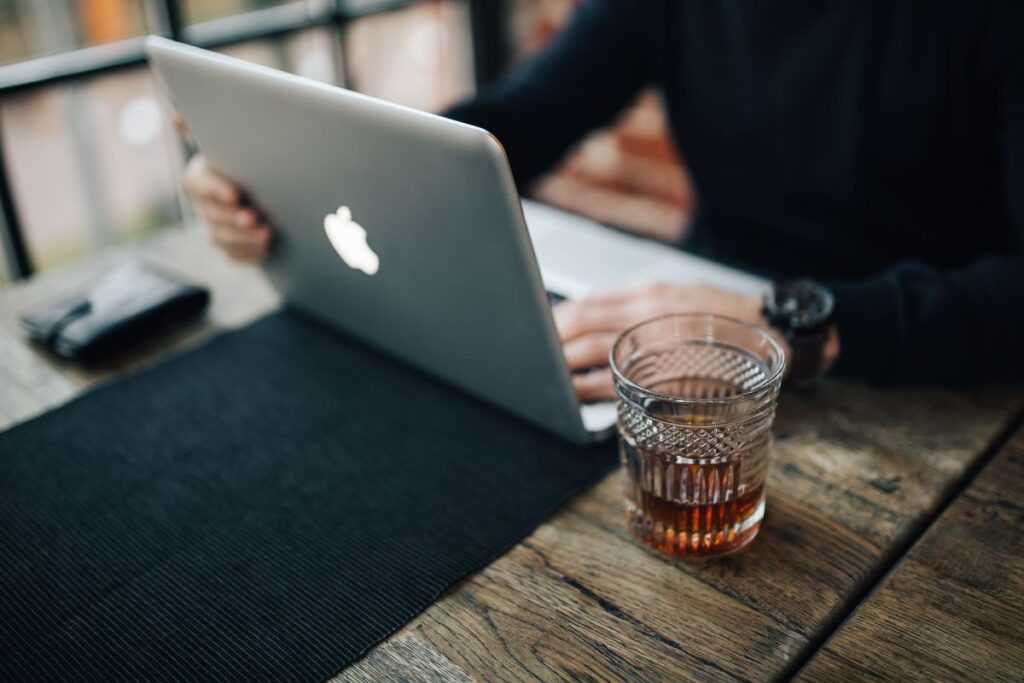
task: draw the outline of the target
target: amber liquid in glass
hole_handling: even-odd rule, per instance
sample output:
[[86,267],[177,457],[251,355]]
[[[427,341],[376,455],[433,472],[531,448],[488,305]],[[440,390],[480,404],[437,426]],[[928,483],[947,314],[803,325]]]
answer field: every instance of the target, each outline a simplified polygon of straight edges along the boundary
[[665,553],[686,556],[708,556],[726,553],[743,546],[757,534],[764,508],[764,480],[743,486],[739,462],[711,464],[681,464],[666,462],[663,455],[648,453],[623,443],[622,448],[626,467],[624,474],[627,519],[632,532],[646,543]]
[[[756,536],[764,511],[764,478],[767,444],[741,446],[736,452],[721,452],[710,458],[701,458],[687,452],[685,445],[677,452],[654,451],[620,441],[621,457],[623,465],[627,520],[633,533],[646,543],[665,553],[684,556],[707,556],[723,554],[740,548]],[[656,389],[669,395],[729,395],[735,388],[723,382],[710,382],[705,379],[674,379],[660,384]],[[669,422],[698,426],[711,422],[705,415],[688,415],[668,418]]]

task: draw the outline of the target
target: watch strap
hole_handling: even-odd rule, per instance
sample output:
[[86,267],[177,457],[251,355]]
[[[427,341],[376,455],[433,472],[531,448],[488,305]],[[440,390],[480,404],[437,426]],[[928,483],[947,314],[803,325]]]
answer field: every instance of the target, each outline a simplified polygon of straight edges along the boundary
[[828,339],[828,329],[808,333],[790,333],[786,335],[791,350],[790,367],[788,378],[788,383],[797,387],[808,387],[813,385],[821,375],[825,364],[824,353],[826,343]]
[[[770,325],[783,334],[790,348],[788,383],[795,386],[812,386],[825,370],[826,346],[830,338],[833,300],[831,293],[812,280],[779,281],[773,290],[766,294],[762,313]],[[825,316],[810,323],[791,297],[794,287],[813,288],[819,291],[827,312]]]

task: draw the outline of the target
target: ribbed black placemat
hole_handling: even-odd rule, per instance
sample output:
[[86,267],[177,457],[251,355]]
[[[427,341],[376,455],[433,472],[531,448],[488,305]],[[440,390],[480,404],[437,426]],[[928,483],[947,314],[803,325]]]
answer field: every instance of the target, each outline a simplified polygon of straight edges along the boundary
[[596,481],[614,466],[614,447],[575,448],[294,314],[284,312],[220,337],[173,360],[101,388],[36,419],[0,433],[0,680],[314,680],[329,677],[426,607],[456,581],[500,556],[573,494]]

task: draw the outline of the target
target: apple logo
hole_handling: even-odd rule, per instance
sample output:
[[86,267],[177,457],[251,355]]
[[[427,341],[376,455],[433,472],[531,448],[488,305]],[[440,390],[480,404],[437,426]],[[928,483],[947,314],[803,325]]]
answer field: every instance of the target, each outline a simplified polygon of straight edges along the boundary
[[350,267],[361,271],[368,275],[373,275],[377,273],[379,268],[379,257],[368,244],[366,230],[352,219],[351,209],[345,205],[339,207],[335,213],[328,214],[324,219],[324,228],[331,245],[346,264]]

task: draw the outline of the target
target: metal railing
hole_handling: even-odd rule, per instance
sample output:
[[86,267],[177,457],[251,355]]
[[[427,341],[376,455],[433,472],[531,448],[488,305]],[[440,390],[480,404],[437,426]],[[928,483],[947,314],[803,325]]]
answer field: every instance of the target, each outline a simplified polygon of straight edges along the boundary
[[[209,49],[225,47],[254,40],[281,37],[319,27],[333,28],[339,37],[347,24],[357,19],[422,4],[425,0],[310,0],[273,6],[191,25],[183,24],[178,0],[151,0],[156,6],[159,25],[155,27],[153,33]],[[20,91],[145,65],[144,36],[30,59],[0,67],[0,97]],[[504,68],[507,54],[503,27],[505,0],[461,0],[469,5],[475,79],[478,87],[494,80]],[[15,280],[27,278],[35,271],[31,255],[27,247],[9,179],[8,167],[3,148],[3,135],[0,129],[0,233],[9,276]]]

